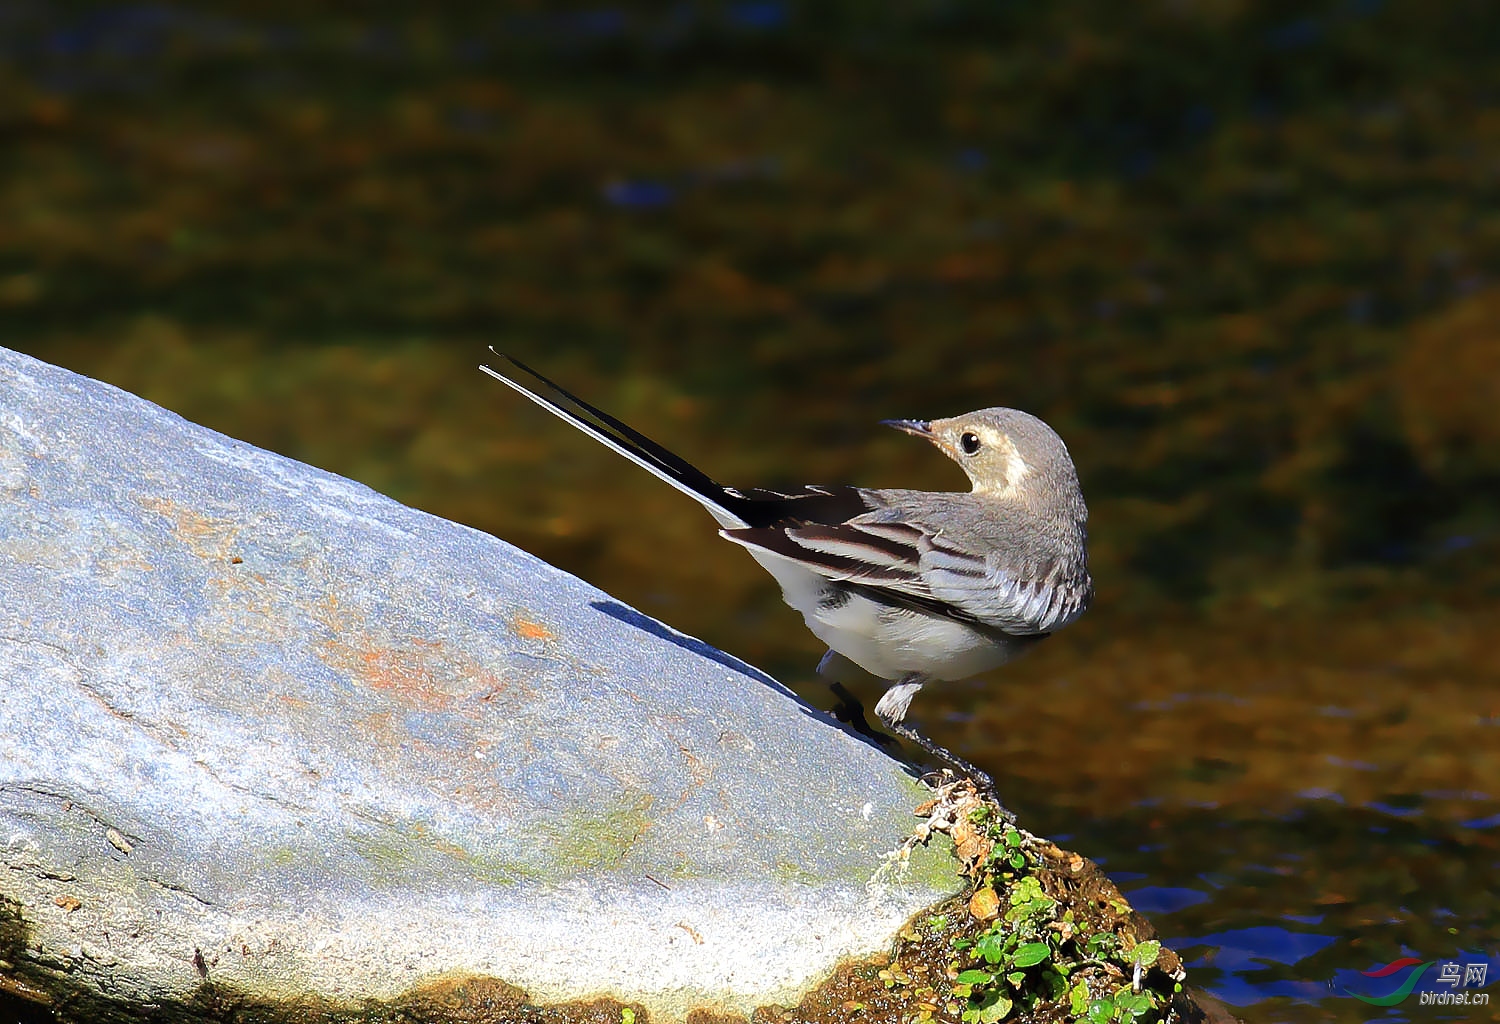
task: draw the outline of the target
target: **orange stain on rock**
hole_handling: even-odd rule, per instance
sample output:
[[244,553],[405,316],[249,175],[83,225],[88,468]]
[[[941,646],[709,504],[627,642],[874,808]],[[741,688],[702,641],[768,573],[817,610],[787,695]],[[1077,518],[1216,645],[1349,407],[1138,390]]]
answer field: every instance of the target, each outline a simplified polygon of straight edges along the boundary
[[444,689],[424,662],[424,652],[389,648],[373,648],[357,652],[355,669],[362,682],[374,689],[388,692],[414,704],[432,708],[446,707],[452,703],[454,695]]
[[222,559],[244,530],[245,525],[229,518],[209,516],[166,498],[151,497],[139,500],[142,507],[169,520],[178,539],[196,555],[201,558],[217,560]]
[[544,625],[529,619],[520,614],[516,614],[511,620],[511,628],[516,635],[521,638],[548,641],[556,639],[556,635]]
[[467,652],[439,641],[411,638],[395,643],[382,643],[370,636],[347,635],[321,644],[319,658],[348,677],[354,682],[410,706],[434,710],[442,710],[471,703],[478,705],[504,686],[501,679]]

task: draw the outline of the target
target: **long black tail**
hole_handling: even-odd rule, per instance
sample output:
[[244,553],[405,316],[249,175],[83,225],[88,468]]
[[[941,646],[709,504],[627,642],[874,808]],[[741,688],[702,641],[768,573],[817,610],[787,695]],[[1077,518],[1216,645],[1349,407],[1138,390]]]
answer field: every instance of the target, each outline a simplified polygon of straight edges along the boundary
[[684,459],[612,416],[578,398],[548,378],[517,360],[490,348],[496,357],[515,374],[527,380],[532,387],[487,365],[479,366],[482,371],[507,385],[542,407],[701,503],[726,527],[742,527],[748,525],[737,507],[747,504],[747,499],[733,494]]

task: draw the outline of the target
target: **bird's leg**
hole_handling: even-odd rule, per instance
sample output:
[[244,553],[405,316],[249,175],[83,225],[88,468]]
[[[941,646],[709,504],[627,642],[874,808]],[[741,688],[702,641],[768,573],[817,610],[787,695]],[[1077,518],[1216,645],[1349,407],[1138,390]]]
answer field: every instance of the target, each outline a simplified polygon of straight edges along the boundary
[[862,703],[839,681],[830,675],[839,656],[830,649],[819,662],[816,671],[828,680],[829,689],[838,700],[830,711],[837,720],[848,725],[857,733],[873,741],[880,747],[891,747],[897,742],[877,730],[867,721]]
[[898,741],[876,729],[867,720],[861,703],[841,682],[833,681],[829,683],[830,691],[839,699],[831,711],[837,720],[848,725],[857,733],[873,741],[883,749],[898,746]]
[[912,699],[928,679],[919,673],[912,673],[903,677],[888,689],[876,706],[875,713],[886,727],[970,779],[981,796],[992,800],[1004,816],[1012,820],[1015,816],[1000,804],[992,778],[974,764],[925,737],[902,722]]

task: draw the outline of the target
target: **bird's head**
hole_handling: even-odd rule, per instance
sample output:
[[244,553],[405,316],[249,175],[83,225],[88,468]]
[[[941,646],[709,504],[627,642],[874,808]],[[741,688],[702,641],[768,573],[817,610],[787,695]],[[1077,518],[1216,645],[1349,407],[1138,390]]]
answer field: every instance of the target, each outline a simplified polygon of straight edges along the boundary
[[928,440],[965,469],[976,493],[1033,503],[1059,498],[1071,501],[1076,494],[1080,506],[1082,501],[1072,460],[1062,439],[1041,419],[1016,409],[995,407],[945,419],[927,420],[885,420],[884,424]]

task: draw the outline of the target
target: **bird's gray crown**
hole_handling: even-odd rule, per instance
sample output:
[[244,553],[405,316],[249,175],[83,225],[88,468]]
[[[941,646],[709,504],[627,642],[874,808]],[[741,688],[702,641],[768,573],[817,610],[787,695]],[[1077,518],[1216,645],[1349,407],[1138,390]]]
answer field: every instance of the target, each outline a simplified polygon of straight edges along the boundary
[[996,406],[949,418],[928,421],[908,420],[885,421],[889,425],[929,440],[964,469],[971,481],[975,492],[1035,504],[1059,505],[1082,514],[1083,504],[1072,459],[1061,437],[1042,420],[1024,411]]

